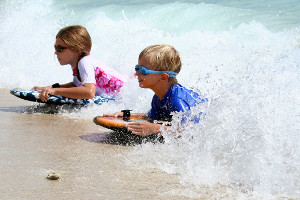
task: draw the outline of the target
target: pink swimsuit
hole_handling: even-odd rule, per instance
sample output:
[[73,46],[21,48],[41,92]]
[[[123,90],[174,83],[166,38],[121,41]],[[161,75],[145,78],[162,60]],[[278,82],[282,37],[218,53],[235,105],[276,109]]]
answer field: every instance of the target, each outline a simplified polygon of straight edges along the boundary
[[101,95],[105,94],[112,95],[116,95],[119,91],[120,93],[120,88],[124,85],[125,77],[124,77],[114,70],[108,67],[104,64],[97,60],[92,58],[91,56],[84,56],[78,63],[78,68],[81,80],[78,79],[76,71],[75,70],[75,74],[73,70],[73,74],[74,76],[73,81],[76,86],[81,86],[86,83],[92,83],[96,85],[96,95],[100,96]]
[[124,85],[124,82],[121,80],[117,78],[112,75],[108,74],[102,69],[98,67],[95,69],[95,73],[96,85],[108,94],[115,93],[115,92],[119,92],[121,87]]

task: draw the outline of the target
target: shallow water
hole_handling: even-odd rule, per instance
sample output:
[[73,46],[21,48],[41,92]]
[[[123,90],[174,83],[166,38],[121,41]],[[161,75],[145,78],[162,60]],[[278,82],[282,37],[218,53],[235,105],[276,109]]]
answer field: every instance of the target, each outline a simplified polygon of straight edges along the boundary
[[[167,142],[162,145],[147,144],[134,147],[125,155],[132,160],[127,166],[136,165],[139,170],[155,169],[163,173],[176,175],[178,181],[184,188],[171,190],[170,193],[187,197],[204,198],[201,188],[207,187],[216,192],[211,197],[259,199],[300,198],[299,139],[299,85],[300,29],[299,13],[300,5],[298,1],[185,1],[178,2],[168,0],[163,3],[155,1],[127,1],[123,3],[116,1],[43,1],[14,1],[0,1],[0,45],[0,58],[2,62],[0,70],[0,88],[30,88],[34,85],[47,85],[57,82],[68,82],[72,79],[70,67],[59,66],[53,53],[54,38],[59,29],[69,24],[81,24],[87,27],[93,39],[92,55],[117,70],[130,77],[134,72],[133,68],[137,62],[138,55],[142,49],[151,44],[166,43],[173,45],[181,54],[184,67],[177,78],[181,84],[197,91],[212,100],[208,103],[195,108],[194,112],[204,111],[207,117],[198,124],[187,126],[181,139],[174,139],[173,135],[179,134],[174,127],[174,133],[164,133]],[[88,107],[77,110],[61,109],[55,114],[73,120],[89,120],[104,113],[119,111],[123,109],[132,109],[136,112],[146,112],[149,108],[153,92],[138,88],[137,80],[131,79],[124,88],[118,101],[101,107]],[[180,115],[175,115],[176,120],[180,121]],[[38,112],[36,109],[25,112]]]

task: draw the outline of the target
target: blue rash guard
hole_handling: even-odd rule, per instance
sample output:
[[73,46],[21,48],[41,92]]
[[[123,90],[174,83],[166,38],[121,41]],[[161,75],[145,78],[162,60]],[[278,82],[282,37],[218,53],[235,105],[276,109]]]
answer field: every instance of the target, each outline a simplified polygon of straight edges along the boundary
[[[171,120],[172,118],[171,112],[184,112],[189,111],[191,107],[195,106],[196,104],[205,102],[208,99],[201,99],[199,94],[190,90],[187,89],[179,84],[175,84],[170,87],[170,88],[164,96],[162,100],[160,100],[158,96],[154,95],[152,100],[151,107],[150,111],[148,113],[148,117],[155,120]],[[200,119],[193,119],[193,121],[197,123]]]

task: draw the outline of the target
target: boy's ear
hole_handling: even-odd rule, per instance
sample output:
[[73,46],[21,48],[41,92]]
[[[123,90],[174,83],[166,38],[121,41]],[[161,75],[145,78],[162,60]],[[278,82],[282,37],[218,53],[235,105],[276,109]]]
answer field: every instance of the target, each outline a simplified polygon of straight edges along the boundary
[[168,81],[169,79],[169,75],[167,73],[163,73],[161,76],[161,79],[164,80]]

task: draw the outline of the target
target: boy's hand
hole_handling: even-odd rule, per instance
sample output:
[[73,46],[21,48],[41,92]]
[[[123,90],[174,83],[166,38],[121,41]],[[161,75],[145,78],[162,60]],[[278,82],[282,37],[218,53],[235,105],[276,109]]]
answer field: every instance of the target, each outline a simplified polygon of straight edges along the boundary
[[148,122],[130,122],[126,124],[126,128],[134,134],[144,136],[148,136],[148,135],[161,133],[160,129],[161,125],[160,124],[156,124]]
[[123,117],[123,112],[115,112],[117,113],[109,114],[103,114],[103,117],[113,117],[117,118],[118,117]]

